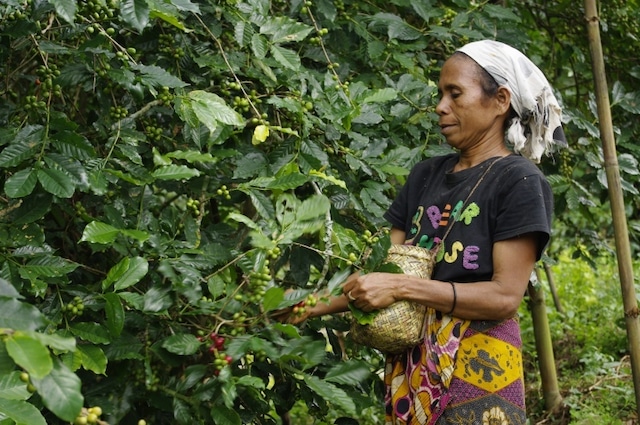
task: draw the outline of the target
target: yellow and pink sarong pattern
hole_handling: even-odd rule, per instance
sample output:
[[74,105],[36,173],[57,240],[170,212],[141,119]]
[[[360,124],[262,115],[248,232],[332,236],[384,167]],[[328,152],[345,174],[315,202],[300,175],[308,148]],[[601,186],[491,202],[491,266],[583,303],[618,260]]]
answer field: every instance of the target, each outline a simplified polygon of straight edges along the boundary
[[524,400],[524,385],[519,324],[515,317],[501,322],[463,320],[428,309],[424,342],[404,353],[387,357],[385,372],[386,398],[386,425],[423,425],[442,424],[475,425],[479,424],[522,425],[526,423]]

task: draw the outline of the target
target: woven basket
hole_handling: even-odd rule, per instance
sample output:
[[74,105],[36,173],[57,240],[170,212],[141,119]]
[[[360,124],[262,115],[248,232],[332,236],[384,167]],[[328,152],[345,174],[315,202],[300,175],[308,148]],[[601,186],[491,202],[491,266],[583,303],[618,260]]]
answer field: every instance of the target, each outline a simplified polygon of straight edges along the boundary
[[[352,322],[350,332],[351,338],[356,342],[379,350],[385,353],[394,354],[402,352],[418,344],[423,340],[424,334],[423,328],[425,320],[426,306],[409,301],[399,301],[379,311],[372,324],[363,325],[358,323],[354,318]],[[435,261],[435,253],[424,248],[408,245],[392,245],[388,252],[387,261],[396,264],[407,274],[430,279]]]

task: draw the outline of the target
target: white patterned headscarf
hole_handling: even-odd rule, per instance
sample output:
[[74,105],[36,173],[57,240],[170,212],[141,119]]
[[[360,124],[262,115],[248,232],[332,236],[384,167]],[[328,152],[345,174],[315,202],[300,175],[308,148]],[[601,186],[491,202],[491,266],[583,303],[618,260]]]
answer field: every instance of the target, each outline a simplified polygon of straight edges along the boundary
[[458,50],[471,58],[489,73],[500,86],[506,86],[511,94],[511,105],[518,116],[512,119],[506,133],[506,139],[514,146],[514,151],[538,163],[544,153],[550,152],[555,144],[566,147],[566,141],[561,124],[561,109],[544,74],[532,61],[515,48],[500,42],[489,40],[470,42]]

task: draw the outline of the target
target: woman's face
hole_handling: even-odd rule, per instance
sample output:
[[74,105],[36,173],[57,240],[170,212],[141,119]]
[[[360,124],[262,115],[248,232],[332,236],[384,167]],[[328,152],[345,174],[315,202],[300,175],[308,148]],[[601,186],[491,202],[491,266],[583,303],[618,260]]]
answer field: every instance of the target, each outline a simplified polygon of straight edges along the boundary
[[446,139],[448,144],[455,148],[463,150],[481,146],[488,142],[498,142],[503,143],[504,137],[503,124],[505,117],[497,97],[488,97],[483,91],[479,66],[471,59],[463,55],[454,55],[446,61],[441,71],[439,84],[438,84],[440,99],[435,111],[439,116],[439,124],[441,132]]

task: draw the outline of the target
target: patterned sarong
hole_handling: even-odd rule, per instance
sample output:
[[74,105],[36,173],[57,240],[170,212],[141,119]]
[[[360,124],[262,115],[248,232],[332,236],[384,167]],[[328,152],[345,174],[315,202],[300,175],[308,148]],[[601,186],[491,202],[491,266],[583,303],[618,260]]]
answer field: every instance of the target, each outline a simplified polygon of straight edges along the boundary
[[516,317],[502,322],[461,320],[429,309],[424,343],[409,350],[405,353],[387,357],[385,372],[386,398],[386,425],[402,425],[463,424],[468,425],[497,423],[520,425],[526,422],[524,402],[523,368],[522,363],[520,330]]

